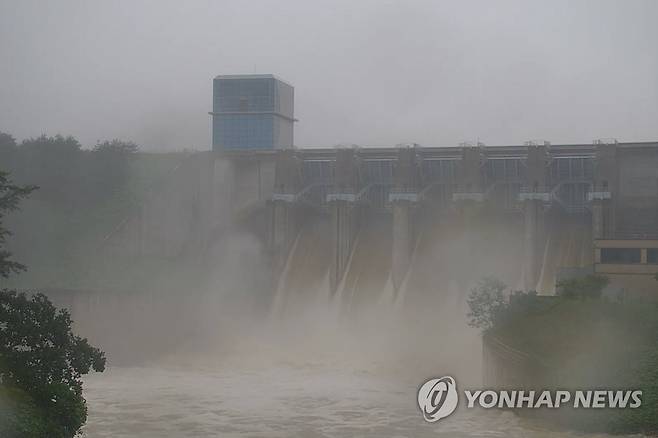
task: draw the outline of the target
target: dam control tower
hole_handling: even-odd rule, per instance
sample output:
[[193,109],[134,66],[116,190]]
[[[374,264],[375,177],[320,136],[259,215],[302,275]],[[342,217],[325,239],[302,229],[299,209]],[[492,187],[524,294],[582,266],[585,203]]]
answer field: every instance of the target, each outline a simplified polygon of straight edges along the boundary
[[221,75],[214,78],[213,85],[213,110],[209,113],[212,117],[212,151],[269,150],[293,148],[294,105],[294,88],[282,80],[270,74],[261,75]]

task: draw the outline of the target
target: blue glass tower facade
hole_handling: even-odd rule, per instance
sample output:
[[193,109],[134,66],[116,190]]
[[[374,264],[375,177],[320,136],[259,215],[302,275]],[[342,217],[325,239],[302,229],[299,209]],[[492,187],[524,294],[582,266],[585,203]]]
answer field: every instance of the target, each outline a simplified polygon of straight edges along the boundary
[[215,77],[213,85],[213,132],[212,136],[213,150],[262,150],[288,148],[293,146],[294,100],[294,88],[272,75],[223,75]]

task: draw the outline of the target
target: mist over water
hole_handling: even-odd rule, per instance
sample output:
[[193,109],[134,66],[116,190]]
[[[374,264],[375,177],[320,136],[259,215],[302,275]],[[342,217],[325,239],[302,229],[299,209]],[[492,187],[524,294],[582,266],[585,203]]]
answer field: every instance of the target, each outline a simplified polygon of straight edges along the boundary
[[[359,232],[348,269],[335,292],[329,288],[329,269],[331,253],[330,221],[320,216],[306,220],[273,290],[271,268],[261,241],[246,231],[233,231],[218,240],[209,253],[209,273],[199,289],[128,297],[111,314],[123,314],[125,318],[119,329],[92,334],[118,362],[105,373],[86,377],[85,394],[89,408],[89,420],[84,432],[89,436],[171,436],[298,436],[302,437],[345,436],[579,436],[573,433],[550,431],[506,412],[459,410],[447,421],[431,425],[424,422],[416,407],[416,389],[428,378],[452,374],[462,389],[481,385],[481,342],[478,330],[468,327],[466,298],[471,287],[484,275],[494,275],[513,286],[522,284],[522,240],[518,224],[506,217],[475,221],[461,215],[429,212],[421,226],[409,273],[397,291],[391,281],[390,219],[385,212],[371,219],[372,226]],[[81,327],[99,326],[98,316],[79,321]],[[126,309],[133,309],[132,317],[125,316]]]

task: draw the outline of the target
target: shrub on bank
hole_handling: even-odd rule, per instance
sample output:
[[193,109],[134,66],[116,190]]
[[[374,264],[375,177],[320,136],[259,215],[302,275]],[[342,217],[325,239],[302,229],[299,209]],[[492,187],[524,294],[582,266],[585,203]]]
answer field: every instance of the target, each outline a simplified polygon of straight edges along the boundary
[[[505,291],[505,305],[497,306],[492,325],[480,327],[488,336],[527,355],[529,362],[523,368],[528,376],[516,376],[521,381],[531,382],[532,389],[567,389],[571,390],[604,389],[643,390],[642,407],[633,409],[576,409],[534,410],[516,411],[525,415],[540,416],[552,424],[589,431],[619,433],[655,433],[658,429],[658,304],[647,301],[634,301],[616,302],[602,297],[601,290],[608,282],[604,279],[592,276],[559,284],[559,296],[545,297],[530,293]],[[472,294],[481,294],[481,288]]]

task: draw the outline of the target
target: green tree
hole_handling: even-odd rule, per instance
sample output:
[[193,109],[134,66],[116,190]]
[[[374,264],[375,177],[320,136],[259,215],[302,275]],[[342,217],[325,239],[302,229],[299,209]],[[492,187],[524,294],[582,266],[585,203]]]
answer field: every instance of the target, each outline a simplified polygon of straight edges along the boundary
[[43,135],[36,138],[30,138],[22,141],[18,148],[18,160],[16,169],[12,174],[15,179],[22,182],[27,181],[37,185],[41,188],[34,198],[69,208],[76,208],[79,204],[80,195],[83,190],[81,172],[83,153],[80,143],[73,137],[57,135],[53,137]]
[[129,178],[130,172],[130,161],[135,153],[139,150],[138,145],[132,142],[114,139],[110,141],[106,141],[99,143],[93,148],[90,168],[92,172],[90,189],[92,190],[95,198],[103,198],[115,195],[123,190]]
[[113,155],[113,154],[120,155],[130,154],[135,153],[139,151],[139,147],[136,143],[129,141],[125,141],[114,139],[110,141],[105,141],[96,145],[93,150],[98,153]]
[[498,319],[501,317],[508,305],[505,295],[505,291],[508,287],[503,282],[493,277],[486,277],[480,281],[478,285],[472,289],[467,300],[470,311],[467,315],[469,319],[468,324],[473,327],[487,330],[493,327]]
[[0,163],[13,163],[14,158],[17,151],[17,146],[14,137],[7,133],[0,132]]
[[9,149],[15,149],[16,147],[16,142],[13,136],[7,133],[3,132],[0,131],[0,150]]
[[11,255],[5,248],[6,240],[11,233],[3,226],[3,220],[7,213],[13,211],[17,210],[20,200],[28,196],[37,187],[33,186],[19,186],[12,183],[9,179],[8,173],[0,171],[0,277],[6,278],[12,273],[16,273],[25,270],[25,266],[17,262],[10,259]]
[[[104,370],[106,361],[104,353],[90,345],[87,340],[74,335],[71,329],[72,322],[68,311],[56,309],[44,294],[37,294],[29,298],[23,293],[3,289],[0,293],[0,380],[5,391],[24,393],[29,397],[18,406],[30,406],[33,415],[28,415],[29,421],[5,421],[0,427],[0,436],[48,437],[62,438],[75,436],[86,420],[87,412],[85,401],[83,397],[81,376],[92,369],[99,372]],[[47,432],[44,436],[43,429]]]
[[608,285],[609,281],[607,277],[598,275],[588,275],[584,277],[574,278],[559,281],[557,284],[557,294],[566,298],[600,298],[602,294],[603,289]]

